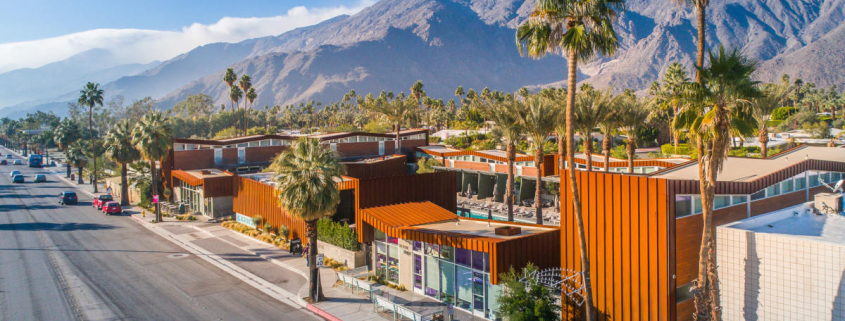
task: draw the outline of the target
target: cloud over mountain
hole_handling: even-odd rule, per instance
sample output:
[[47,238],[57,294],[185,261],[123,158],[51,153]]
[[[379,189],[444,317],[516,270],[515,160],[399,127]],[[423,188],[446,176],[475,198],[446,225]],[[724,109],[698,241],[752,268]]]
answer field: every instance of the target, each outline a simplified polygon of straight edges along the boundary
[[225,17],[213,24],[207,25],[195,23],[178,31],[169,31],[134,29],[97,29],[50,38],[29,41],[0,44],[0,73],[21,68],[31,68],[62,60],[77,54],[93,49],[106,49],[121,59],[120,63],[146,63],[156,60],[167,60],[202,45],[218,42],[237,42],[247,39],[277,35],[296,28],[315,24],[336,16],[353,14],[374,3],[374,0],[361,0],[353,7],[342,6],[313,8],[300,6],[292,8],[283,15],[258,18],[241,18]]

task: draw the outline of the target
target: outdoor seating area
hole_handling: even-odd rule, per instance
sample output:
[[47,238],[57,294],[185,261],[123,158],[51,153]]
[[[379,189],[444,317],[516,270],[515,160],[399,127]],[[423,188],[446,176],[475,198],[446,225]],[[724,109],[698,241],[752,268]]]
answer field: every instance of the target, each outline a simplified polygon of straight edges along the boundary
[[[459,209],[463,209],[480,214],[480,216],[472,216],[472,214],[467,214],[471,217],[486,219],[488,211],[492,212],[493,220],[502,220],[507,217],[507,204],[502,202],[497,202],[490,200],[479,200],[462,196],[460,192],[457,198],[457,205]],[[524,200],[513,206],[515,219],[519,221],[536,222],[536,209],[534,206],[534,200]],[[554,207],[554,202],[547,201],[542,204],[544,222],[553,225],[560,225],[560,211]],[[459,215],[464,214],[459,210]]]
[[[399,296],[386,293],[376,288],[381,285],[365,279],[370,275],[367,266],[357,268],[339,272],[337,273],[338,279],[341,282],[344,289],[359,295],[367,296],[372,302],[374,311],[393,316],[393,320],[404,320],[421,321],[434,320],[434,315],[442,315],[445,310],[442,303],[434,301],[426,300],[426,302],[416,302]],[[409,308],[411,302],[415,306],[424,308],[418,311]]]

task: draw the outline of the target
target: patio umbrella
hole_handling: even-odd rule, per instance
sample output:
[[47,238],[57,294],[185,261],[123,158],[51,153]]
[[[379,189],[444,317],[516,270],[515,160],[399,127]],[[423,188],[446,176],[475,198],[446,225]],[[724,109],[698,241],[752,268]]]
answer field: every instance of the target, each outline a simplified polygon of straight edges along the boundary
[[466,195],[466,197],[471,198],[472,195],[471,184],[467,184]]
[[490,226],[490,221],[493,220],[492,209],[489,209],[488,207],[488,220],[487,224],[489,228]]

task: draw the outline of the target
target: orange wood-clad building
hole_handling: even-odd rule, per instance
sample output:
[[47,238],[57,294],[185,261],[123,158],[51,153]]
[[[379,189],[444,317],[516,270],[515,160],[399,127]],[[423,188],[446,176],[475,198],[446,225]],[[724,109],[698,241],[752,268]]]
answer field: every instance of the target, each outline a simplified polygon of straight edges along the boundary
[[[591,266],[594,301],[601,320],[691,320],[694,308],[689,289],[697,274],[699,250],[702,232],[702,220],[698,186],[697,163],[691,162],[645,175],[576,171]],[[801,146],[764,159],[729,157],[717,183],[714,216],[714,224],[719,225],[778,210],[813,200],[813,194],[828,191],[818,180],[832,183],[845,178],[845,149]],[[561,178],[562,207],[561,220],[561,266],[578,271],[581,267],[580,252],[567,171]]]

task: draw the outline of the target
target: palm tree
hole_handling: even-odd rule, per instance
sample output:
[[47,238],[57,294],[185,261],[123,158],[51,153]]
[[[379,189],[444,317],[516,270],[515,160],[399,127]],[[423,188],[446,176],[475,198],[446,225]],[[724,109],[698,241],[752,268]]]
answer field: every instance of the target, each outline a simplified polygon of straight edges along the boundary
[[[590,60],[597,54],[612,56],[617,48],[618,44],[617,36],[612,24],[617,12],[624,9],[624,0],[539,0],[528,21],[518,27],[516,35],[518,49],[521,55],[526,54],[533,58],[539,58],[550,53],[564,52],[568,59],[568,71],[566,119],[568,135],[567,158],[570,164],[574,164],[574,125],[573,121],[577,78],[578,60]],[[592,287],[590,275],[590,267],[577,182],[574,171],[569,171],[570,183],[575,217],[578,228],[581,260],[584,271],[585,299],[587,320],[593,320],[595,316],[592,297]]]
[[645,124],[649,116],[649,110],[645,108],[645,104],[636,97],[627,95],[619,96],[619,128],[622,133],[627,136],[626,152],[628,157],[628,173],[634,173],[634,157],[637,141],[637,133]]
[[593,148],[592,131],[601,124],[608,115],[613,99],[610,89],[604,91],[590,90],[580,93],[576,98],[575,110],[574,112],[576,129],[581,135],[583,139],[583,148],[587,163],[587,172],[592,171],[592,156]]
[[[99,84],[88,82],[80,92],[80,96],[78,100],[79,105],[88,107],[88,115],[89,127],[90,141],[92,144],[94,140],[93,123],[93,109],[96,105],[103,106],[103,101],[104,91],[99,88]],[[94,193],[98,193],[97,178],[97,160],[95,156],[93,160],[93,185]]]
[[507,214],[508,221],[514,221],[513,209],[514,199],[514,185],[515,181],[514,168],[516,153],[515,143],[522,137],[524,130],[520,122],[525,116],[525,105],[521,102],[515,99],[509,99],[504,101],[494,100],[485,100],[479,107],[482,113],[494,122],[501,132],[506,147],[507,167],[507,180],[505,200],[508,209]]
[[[424,87],[423,83],[419,80],[418,80],[410,87],[410,91],[412,96],[413,96],[415,101],[417,105],[416,113],[418,116],[421,108],[421,102],[420,100],[423,94],[423,87]],[[415,120],[415,127],[417,125]],[[419,117],[416,118],[419,119]]]
[[768,135],[767,120],[771,115],[774,110],[780,107],[781,103],[786,95],[786,88],[780,85],[770,84],[763,88],[762,94],[753,100],[753,111],[754,117],[758,122],[757,135],[758,133],[758,140],[761,146],[761,158],[767,158],[768,154],[768,150],[767,146],[768,140]]
[[618,96],[620,97],[613,98],[609,104],[605,116],[598,126],[603,135],[602,148],[605,166],[604,171],[609,173],[609,161],[613,143],[614,133],[616,133],[620,124],[620,99],[625,96]]
[[[232,89],[236,80],[238,79],[237,74],[235,74],[232,68],[228,68],[225,73],[223,77],[224,83],[226,83],[230,90],[230,98],[231,104],[230,109],[234,112],[235,108],[234,107],[234,100],[231,95]],[[237,127],[236,122],[237,124],[236,118],[236,114],[233,113],[233,126]]]
[[756,63],[740,55],[736,49],[728,53],[721,45],[717,52],[709,52],[710,66],[698,70],[705,85],[696,85],[691,92],[690,102],[681,109],[674,125],[676,129],[686,129],[688,134],[696,138],[699,155],[699,179],[702,203],[703,232],[699,256],[698,277],[695,285],[691,291],[695,300],[696,311],[694,317],[698,320],[721,320],[718,273],[715,260],[716,241],[713,220],[713,201],[718,177],[730,150],[729,132],[734,131],[744,136],[753,135],[758,122],[753,118],[749,99],[758,96],[757,82],[751,80],[751,75],[756,69]]
[[65,156],[67,160],[68,164],[74,166],[78,168],[78,173],[77,184],[84,184],[83,175],[83,168],[87,163],[87,159],[85,155],[86,146],[80,141],[76,141],[69,146],[65,151]]
[[[245,74],[239,79],[238,86],[241,90],[242,96],[247,94],[250,89],[252,88],[251,77]],[[244,125],[244,135],[246,135],[247,128],[246,125],[246,119],[247,105],[245,100],[244,113],[239,116],[243,119],[242,127]],[[236,102],[237,104],[237,99]]]
[[238,115],[240,110],[239,103],[240,99],[243,97],[243,93],[241,89],[235,85],[230,88],[229,98],[237,107],[232,109],[235,120],[234,127],[235,125],[235,131],[237,134],[239,125],[238,122]]
[[[80,140],[81,136],[81,130],[77,122],[70,118],[65,118],[57,127],[53,133],[55,142],[61,150],[66,151],[73,142]],[[70,177],[71,171],[70,162],[68,162],[66,177]]]
[[[663,84],[661,87],[660,95],[663,99],[665,103],[669,105],[673,112],[673,117],[678,114],[678,109],[682,103],[683,96],[685,88],[688,86],[689,80],[686,75],[686,71],[680,63],[674,61],[668,68],[664,75]],[[676,151],[679,145],[679,133],[673,133],[673,144]]]
[[463,88],[462,86],[458,86],[456,89],[454,94],[458,97],[458,102],[461,103],[460,107],[464,106],[463,105],[463,97],[465,93]]
[[140,153],[135,147],[133,143],[133,125],[127,120],[123,120],[116,124],[107,134],[105,141],[105,156],[121,165],[121,205],[125,206],[129,205],[127,173],[127,165],[141,159]]
[[[696,68],[704,68],[703,67],[705,56],[706,30],[706,9],[709,5],[710,0],[670,0],[674,3],[680,6],[691,6],[695,8],[697,16],[697,45]],[[703,81],[700,69],[696,76],[696,82],[703,85]]]
[[394,153],[400,153],[400,134],[401,124],[410,113],[416,106],[408,102],[404,98],[404,94],[400,93],[400,96],[392,100],[389,100],[385,97],[380,97],[364,103],[363,108],[368,111],[383,115],[392,123],[393,123],[396,135],[395,138],[395,148]]
[[[158,111],[153,111],[142,118],[136,125],[132,132],[132,140],[144,159],[149,162],[151,178],[152,191],[153,195],[158,195],[158,175],[156,171],[156,161],[161,161],[166,156],[172,144],[173,136],[172,129],[168,124],[168,119],[164,114]],[[156,218],[156,222],[161,222],[161,215],[158,202],[155,206]]]
[[543,145],[550,133],[554,130],[558,116],[559,109],[555,108],[552,101],[546,98],[538,96],[531,96],[525,100],[525,110],[520,120],[520,124],[528,135],[532,140],[535,157],[536,177],[535,206],[536,210],[536,220],[537,224],[543,224],[541,194],[542,196],[542,175],[541,171],[544,153]]
[[305,222],[309,246],[308,258],[309,262],[309,298],[312,304],[317,302],[322,298],[318,276],[319,271],[316,264],[317,246],[317,231],[316,226],[319,219],[330,216],[335,213],[336,208],[340,200],[339,190],[335,181],[345,174],[345,167],[341,165],[337,154],[330,149],[325,148],[318,139],[307,138],[303,137],[296,141],[287,149],[276,157],[270,167],[275,176],[275,191],[278,198],[280,207],[290,215]]
[[[249,104],[249,108],[251,109],[254,101],[257,97],[257,94],[255,88],[248,88],[250,89],[246,92],[244,97]],[[245,133],[247,132],[249,127],[248,122],[248,116],[249,115],[245,116],[245,125],[244,129]],[[265,107],[265,113],[267,109],[267,108],[266,104]],[[245,111],[247,110],[245,107]]]

